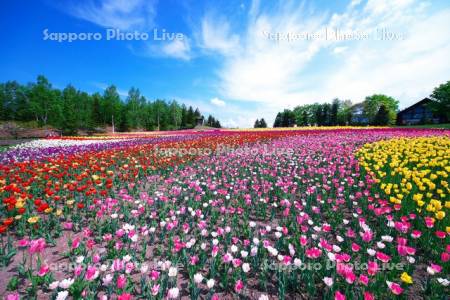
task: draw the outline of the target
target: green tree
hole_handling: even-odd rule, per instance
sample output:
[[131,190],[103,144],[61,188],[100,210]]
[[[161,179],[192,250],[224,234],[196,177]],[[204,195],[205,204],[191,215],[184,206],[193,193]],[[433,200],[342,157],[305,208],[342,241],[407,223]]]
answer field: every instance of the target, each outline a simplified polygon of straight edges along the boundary
[[322,105],[318,104],[316,104],[314,108],[314,114],[316,122],[315,123],[319,126],[320,126],[324,125],[323,112],[323,110]]
[[331,126],[335,126],[338,125],[338,114],[341,104],[340,100],[336,98],[332,101],[330,115],[330,124]]
[[337,120],[338,125],[348,125],[351,123],[352,113],[352,102],[349,100],[345,100],[341,102],[340,107],[338,111]]
[[260,129],[261,128],[267,128],[267,124],[264,118],[262,118],[259,122]]
[[0,119],[5,120],[15,120],[28,121],[33,119],[33,115],[30,109],[29,100],[29,88],[20,84],[16,81],[9,81],[0,85],[0,106],[1,110],[0,115]]
[[5,84],[1,83],[0,84],[0,120],[6,120],[7,116],[6,109],[6,104],[5,106],[6,101]]
[[300,106],[296,106],[293,111],[295,117],[295,121],[298,126],[307,126],[308,124],[308,105],[302,105]]
[[172,129],[180,129],[180,127],[182,119],[182,109],[180,105],[178,104],[176,100],[172,100],[169,105],[170,118],[171,122],[170,121]]
[[431,97],[433,101],[435,102],[430,104],[431,109],[438,115],[440,115],[444,116],[446,120],[450,120],[450,81],[448,81],[444,84],[440,85],[434,89],[432,94]]
[[187,111],[187,117],[186,127],[189,128],[193,128],[195,125],[195,118],[194,111],[192,107],[193,106],[189,106],[188,110]]
[[139,90],[133,87],[128,91],[128,96],[126,102],[126,116],[127,124],[130,129],[142,128],[144,124],[143,117],[143,107],[146,101],[145,98],[142,98]]
[[83,91],[77,91],[77,98],[78,103],[76,107],[77,117],[77,128],[87,131],[90,135],[94,129],[94,122],[92,118],[92,111],[93,107],[92,98],[89,94]]
[[166,118],[168,114],[167,104],[162,100],[157,99],[154,103],[153,101],[153,107],[155,119],[156,127],[157,125],[157,130],[165,130],[167,127],[167,118]]
[[183,129],[187,128],[188,118],[188,113],[187,108],[185,104],[182,104],[181,109],[181,129]]
[[330,126],[330,120],[331,106],[329,103],[326,103],[322,104],[322,125],[326,126]]
[[208,126],[213,127],[215,123],[215,118],[213,116],[209,115],[207,119],[206,118],[206,122],[205,125]]
[[91,117],[94,127],[96,127],[102,124],[103,124],[103,120],[101,112],[101,105],[103,101],[102,97],[99,93],[95,93],[91,96],[92,100],[92,113]]
[[125,121],[124,117],[126,116],[126,111],[124,111],[124,106],[117,91],[117,89],[113,84],[105,89],[103,96],[103,102],[101,106],[102,107],[103,123],[106,125],[113,125],[113,123],[115,128],[120,123],[124,128]]
[[279,113],[278,112],[274,121],[273,127],[281,127],[282,125],[282,116],[280,112]]
[[34,114],[35,118],[38,123],[42,125],[46,125],[51,117],[52,113],[53,113],[55,117],[60,114],[60,108],[57,97],[57,93],[53,91],[50,82],[42,75],[38,75],[36,84],[33,84],[30,91],[30,107]]
[[368,118],[370,124],[374,124],[376,115],[382,105],[384,105],[388,112],[389,120],[388,124],[391,125],[395,124],[396,119],[396,115],[398,108],[398,101],[391,97],[384,95],[380,94],[376,94],[371,96],[366,97],[363,103],[364,107],[363,110],[364,115]]
[[[168,102],[164,100],[148,101],[142,96],[137,88],[131,88],[125,104],[121,99],[114,85],[107,87],[102,95],[95,93],[91,95],[85,92],[77,90],[74,86],[69,85],[62,90],[52,88],[51,84],[44,76],[39,75],[36,83],[30,83],[25,86],[15,81],[9,81],[5,83],[0,83],[0,120],[27,121],[35,120],[39,125],[49,125],[62,129],[64,134],[76,134],[78,130],[83,130],[90,134],[99,126],[112,125],[115,131],[125,131],[130,129],[165,130],[184,128],[193,128],[199,118],[204,118],[199,109],[190,106],[188,110],[184,104],[180,106],[176,100]],[[220,122],[212,116],[208,123],[213,127],[220,127]]]
[[219,120],[214,120],[213,125],[214,128],[221,128],[221,125]]
[[379,109],[375,117],[374,121],[374,125],[383,126],[388,125],[389,123],[389,112],[384,104],[382,104]]
[[68,85],[62,92],[62,108],[64,112],[63,117],[61,121],[60,128],[63,132],[63,134],[68,135],[76,135],[78,127],[79,129],[77,108],[78,102],[78,93],[76,89],[72,85]]

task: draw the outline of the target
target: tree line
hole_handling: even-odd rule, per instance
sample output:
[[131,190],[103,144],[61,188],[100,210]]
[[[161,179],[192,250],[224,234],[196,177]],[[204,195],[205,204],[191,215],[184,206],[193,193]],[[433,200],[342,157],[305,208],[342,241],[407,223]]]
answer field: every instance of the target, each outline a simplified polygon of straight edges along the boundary
[[278,113],[274,122],[274,127],[291,127],[295,125],[300,126],[327,126],[360,125],[390,125],[395,124],[396,114],[398,107],[398,101],[391,97],[385,95],[377,94],[365,98],[364,102],[355,105],[349,100],[334,99],[331,103],[316,103],[296,106],[293,110],[286,109]]
[[[394,125],[396,121],[399,102],[394,98],[381,94],[376,94],[371,96],[367,96],[362,103],[354,104],[349,100],[334,99],[331,103],[325,103],[321,104],[317,103],[297,106],[292,110],[286,109],[278,113],[274,122],[274,127],[311,126],[376,125],[380,126],[387,125]],[[435,87],[431,95],[429,96],[432,101],[428,106],[435,116],[438,116],[444,120],[450,120],[450,81]]]
[[203,121],[202,125],[219,128],[221,127],[220,122],[212,116],[205,119],[198,108],[188,107],[184,104],[180,104],[175,100],[168,101],[159,99],[151,101],[141,94],[139,89],[133,87],[129,91],[124,102],[121,98],[116,87],[112,85],[106,88],[102,95],[97,92],[92,94],[76,89],[73,85],[68,85],[62,90],[53,87],[46,77],[39,75],[36,81],[23,85],[15,81],[0,83],[0,120],[7,121],[18,121],[29,122],[33,121],[39,126],[51,126],[60,130],[67,135],[75,134],[80,130],[91,133],[108,126],[113,126],[116,131],[143,130],[173,130],[194,128],[198,123]]

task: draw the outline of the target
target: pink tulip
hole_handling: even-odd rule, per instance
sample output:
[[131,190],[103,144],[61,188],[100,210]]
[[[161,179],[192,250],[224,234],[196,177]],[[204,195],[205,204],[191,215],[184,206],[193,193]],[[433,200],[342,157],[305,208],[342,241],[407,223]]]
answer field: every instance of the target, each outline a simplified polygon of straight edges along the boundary
[[72,250],[77,249],[79,247],[80,243],[80,238],[76,237],[72,242],[71,246]]
[[125,287],[127,280],[125,275],[124,274],[120,274],[117,279],[117,286],[119,289],[123,289]]
[[351,247],[353,252],[357,252],[359,251],[361,247],[357,244],[356,243],[352,243]]
[[373,235],[372,231],[368,230],[368,231],[363,232],[365,233],[360,234],[363,241],[367,243],[371,241],[373,237]]
[[15,292],[16,293],[8,294],[5,298],[5,300],[20,300],[20,296],[19,293]]
[[236,293],[238,293],[243,289],[244,285],[245,284],[241,281],[243,280],[238,280],[235,284],[234,289]]
[[425,217],[424,220],[425,218],[425,223],[427,228],[433,228],[434,226],[434,219],[429,217]]
[[94,267],[96,266],[88,266],[87,271],[86,269],[86,274],[85,276],[88,281],[91,281],[97,278],[99,273],[99,271]]
[[420,237],[422,233],[421,232],[417,230],[413,230],[411,234],[411,237],[415,239],[421,238]]
[[376,274],[378,271],[378,264],[374,261],[369,261],[368,264],[368,274],[372,276]]
[[46,244],[45,239],[41,238],[38,239],[30,241],[28,250],[30,254],[41,253],[44,249],[46,246]]
[[42,277],[46,275],[49,271],[50,270],[48,266],[46,265],[42,265],[39,270],[38,275],[38,276]]
[[22,239],[17,242],[18,246],[19,247],[23,247],[21,248],[27,247],[30,243],[31,242],[27,239]]
[[81,265],[77,265],[75,268],[74,273],[75,277],[76,277],[80,276],[81,272],[82,274],[83,268]]
[[308,240],[306,236],[302,235],[301,237],[300,235],[300,243],[303,247],[304,246],[307,244]]
[[322,252],[323,251],[316,247],[315,247],[308,249],[305,251],[306,255],[308,258],[315,259],[321,256]]
[[72,230],[73,226],[73,223],[71,222],[64,222],[63,224],[63,228],[66,230]]
[[227,253],[225,253],[222,258],[222,261],[225,263],[230,263],[232,261],[233,257],[232,258],[231,254]]
[[398,284],[393,282],[387,281],[387,284],[389,288],[392,292],[393,294],[398,295],[402,294],[403,290],[403,288]]
[[340,292],[341,291],[337,291],[336,290],[334,299],[337,300],[344,300],[346,299],[345,295]]
[[150,277],[152,281],[156,281],[159,278],[160,274],[158,271],[154,270],[153,269],[150,273]]
[[127,293],[122,293],[124,294],[118,295],[117,299],[120,300],[129,300],[133,299],[132,295]]
[[377,251],[376,256],[376,258],[385,263],[389,262],[391,258],[391,257],[379,251]]
[[359,280],[363,285],[367,286],[369,281],[369,280],[368,276],[361,274],[360,273]]
[[445,239],[446,235],[446,233],[442,231],[436,231],[435,233],[436,237],[437,237],[441,239]]
[[375,298],[373,294],[367,291],[365,291],[364,294],[364,300],[375,300]]
[[153,286],[152,286],[151,290],[151,294],[154,296],[155,296],[159,293],[160,285],[158,284]]

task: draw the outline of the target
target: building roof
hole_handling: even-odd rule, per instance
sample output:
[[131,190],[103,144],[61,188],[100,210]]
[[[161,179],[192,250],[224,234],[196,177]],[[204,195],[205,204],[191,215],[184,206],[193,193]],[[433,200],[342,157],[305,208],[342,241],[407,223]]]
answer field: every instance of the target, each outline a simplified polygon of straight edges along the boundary
[[363,108],[364,106],[364,102],[359,102],[361,103],[357,103],[351,106],[352,110],[353,109]]
[[418,106],[424,105],[434,101],[429,98],[425,98],[408,107],[398,112],[398,115],[401,114],[405,113],[417,107]]

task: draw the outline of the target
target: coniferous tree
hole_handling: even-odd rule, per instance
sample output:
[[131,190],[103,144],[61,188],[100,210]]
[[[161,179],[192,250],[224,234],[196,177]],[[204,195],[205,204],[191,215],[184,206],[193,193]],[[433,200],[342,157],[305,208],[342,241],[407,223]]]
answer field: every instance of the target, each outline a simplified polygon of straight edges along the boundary
[[72,85],[68,85],[62,92],[63,110],[64,112],[62,121],[60,127],[64,134],[69,135],[74,135],[77,133],[78,125],[77,121],[78,117],[77,111],[78,99],[77,91]]
[[96,127],[102,124],[101,105],[102,100],[102,96],[98,93],[94,93],[91,97],[92,97],[92,114],[91,116],[94,127]]
[[188,118],[188,112],[185,104],[183,104],[181,108],[181,129],[183,129],[187,128]]
[[382,104],[379,109],[377,113],[374,118],[374,125],[383,126],[388,125],[389,123],[389,112],[384,104]]
[[274,123],[273,127],[281,127],[282,125],[282,117],[281,113],[277,113]]
[[193,106],[189,106],[187,113],[187,125],[186,123],[187,128],[193,128],[195,125],[195,118],[194,111],[192,107]]
[[260,129],[261,128],[267,128],[267,124],[264,118],[262,118],[259,122]]
[[339,125],[338,124],[338,114],[340,106],[340,102],[339,99],[334,99],[331,105],[330,118],[330,125],[333,126]]

